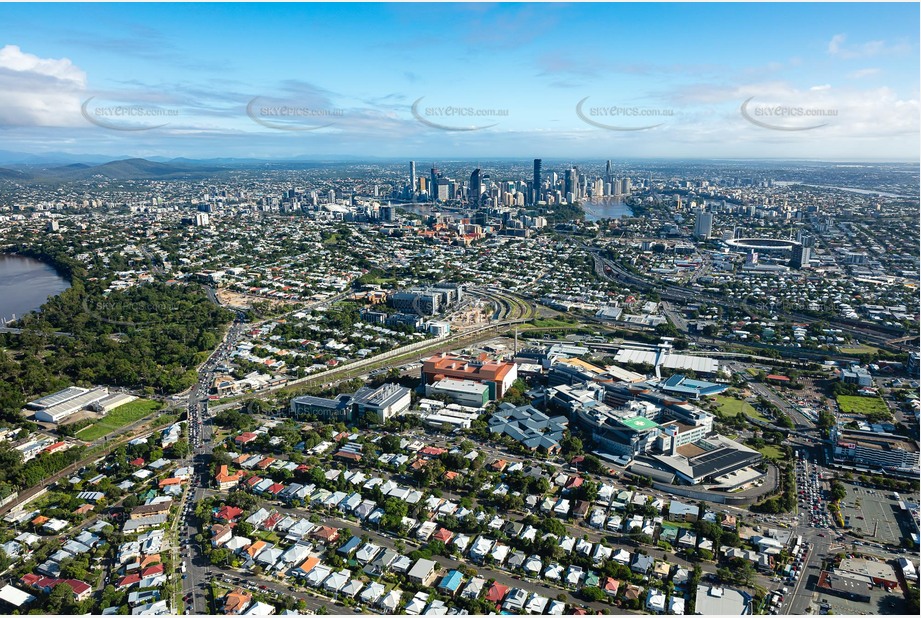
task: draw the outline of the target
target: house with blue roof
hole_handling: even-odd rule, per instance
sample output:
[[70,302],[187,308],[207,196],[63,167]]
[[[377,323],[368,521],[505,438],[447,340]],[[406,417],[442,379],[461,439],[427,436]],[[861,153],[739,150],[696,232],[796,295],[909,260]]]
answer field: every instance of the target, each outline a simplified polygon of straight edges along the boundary
[[452,596],[456,594],[463,582],[463,576],[458,570],[451,570],[444,576],[439,584],[438,583],[437,589],[441,592],[448,594]]

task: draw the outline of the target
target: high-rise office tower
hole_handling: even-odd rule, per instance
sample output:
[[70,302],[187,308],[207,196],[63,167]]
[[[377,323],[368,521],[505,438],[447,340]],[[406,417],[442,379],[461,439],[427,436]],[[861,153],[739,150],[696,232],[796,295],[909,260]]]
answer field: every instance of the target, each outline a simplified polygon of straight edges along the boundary
[[478,206],[479,204],[482,191],[481,172],[479,168],[476,168],[471,174],[470,179],[468,199],[468,203],[474,206]]
[[792,252],[791,266],[794,268],[799,269],[809,266],[811,259],[811,254],[812,248],[804,243],[793,245]]
[[625,195],[629,195],[631,192],[631,182],[630,178],[624,178],[622,182],[622,193]]
[[700,239],[708,239],[712,236],[713,218],[713,214],[702,210],[698,210],[697,213],[694,230],[694,236]]
[[605,183],[610,183],[612,179],[612,163],[609,159],[606,164],[606,167],[604,179]]
[[410,161],[410,165],[409,169],[410,175],[410,190],[413,194],[416,189],[416,185],[417,181],[416,178],[416,168],[415,161]]
[[542,185],[541,173],[542,159],[534,159],[533,166],[533,183],[532,188],[534,197],[533,199],[534,203],[540,201]]
[[578,177],[577,171],[575,167],[570,167],[565,171],[564,182],[564,194],[571,194],[576,197]]
[[433,165],[430,171],[430,182],[432,198],[434,202],[437,198],[437,194],[438,180],[439,174],[437,168]]

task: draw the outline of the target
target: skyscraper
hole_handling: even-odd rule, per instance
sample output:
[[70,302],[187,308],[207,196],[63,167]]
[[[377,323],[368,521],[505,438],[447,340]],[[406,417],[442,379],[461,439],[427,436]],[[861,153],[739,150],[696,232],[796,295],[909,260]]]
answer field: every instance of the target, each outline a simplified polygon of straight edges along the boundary
[[433,203],[437,198],[437,194],[438,180],[439,174],[437,168],[433,165],[430,171],[430,178],[431,196]]
[[575,167],[570,167],[565,171],[564,182],[564,194],[568,195],[572,194],[574,200],[577,198],[578,185],[577,187],[578,179],[578,174]]
[[712,236],[713,218],[713,214],[700,209],[697,213],[694,230],[694,236],[700,239],[708,239]]
[[604,181],[606,183],[610,183],[613,177],[612,172],[612,163],[609,159],[606,164],[606,168],[605,172]]
[[416,170],[415,161],[410,161],[410,165],[409,169],[410,173],[410,190],[411,194],[414,194],[416,190]]
[[791,265],[793,268],[800,269],[809,266],[811,259],[811,254],[812,248],[803,244],[795,244],[792,249],[792,254]]
[[534,159],[533,170],[533,184],[532,188],[533,192],[533,202],[536,203],[541,200],[541,194],[542,184],[541,173],[542,159]]
[[468,203],[474,206],[478,206],[479,204],[482,191],[481,172],[479,168],[476,168],[471,174],[470,179],[468,199]]

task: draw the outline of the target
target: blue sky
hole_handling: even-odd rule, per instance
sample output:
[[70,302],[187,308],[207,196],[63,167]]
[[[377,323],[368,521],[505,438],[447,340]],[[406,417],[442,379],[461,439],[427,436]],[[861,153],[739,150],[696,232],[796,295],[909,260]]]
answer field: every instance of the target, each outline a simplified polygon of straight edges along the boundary
[[116,4],[0,5],[0,148],[35,153],[54,151],[138,156],[241,157],[276,158],[339,155],[416,158],[569,157],[781,158],[919,160],[919,9],[918,4],[408,4]]

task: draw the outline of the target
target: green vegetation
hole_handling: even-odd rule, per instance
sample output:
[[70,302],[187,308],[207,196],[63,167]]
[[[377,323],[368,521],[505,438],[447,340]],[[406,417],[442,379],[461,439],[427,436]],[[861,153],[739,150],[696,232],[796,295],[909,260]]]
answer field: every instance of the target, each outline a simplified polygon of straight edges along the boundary
[[773,460],[779,460],[785,456],[781,449],[775,446],[771,445],[766,445],[759,449],[759,451],[765,458]]
[[840,349],[841,354],[856,355],[869,354],[874,355],[880,352],[879,348],[863,344],[859,344],[861,345],[842,347]]
[[109,434],[116,430],[135,422],[161,408],[162,404],[155,401],[140,399],[120,406],[112,410],[100,421],[82,430],[76,434],[77,438],[86,441],[93,441]]
[[[70,289],[47,301],[39,314],[29,314],[22,319],[23,334],[19,335],[0,335],[0,344],[9,351],[0,353],[0,372],[6,384],[0,388],[0,417],[14,422],[19,420],[18,412],[25,400],[75,384],[88,386],[102,384],[144,389],[150,392],[175,393],[191,386],[196,380],[196,367],[217,344],[222,326],[232,319],[232,313],[214,305],[200,288],[187,285],[147,284],[104,295],[104,281],[86,282],[74,277]],[[48,336],[53,331],[67,331],[73,336]]]
[[765,422],[769,422],[769,420],[750,404],[743,400],[727,396],[722,395],[714,397],[719,415],[724,418],[733,418],[741,413],[748,417]]
[[885,415],[886,417],[890,417],[888,409],[884,401],[878,397],[870,397],[843,395],[837,395],[836,400],[842,413],[849,414],[857,414],[871,416]]

